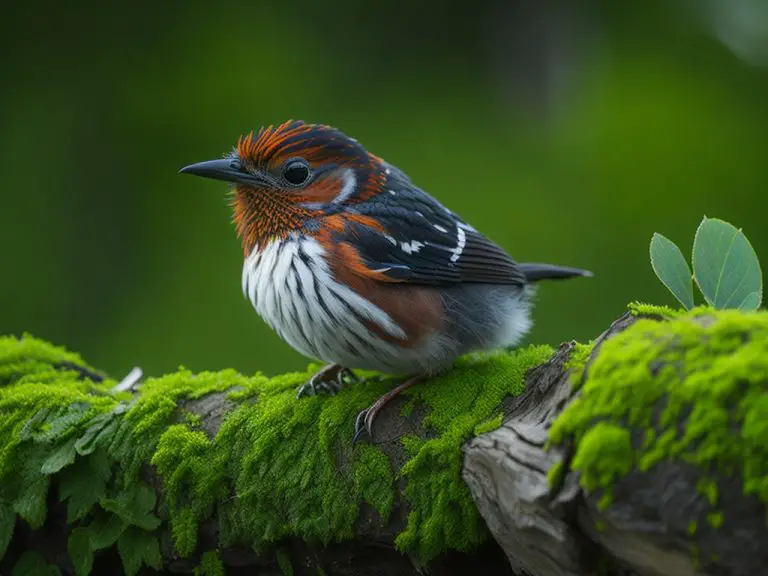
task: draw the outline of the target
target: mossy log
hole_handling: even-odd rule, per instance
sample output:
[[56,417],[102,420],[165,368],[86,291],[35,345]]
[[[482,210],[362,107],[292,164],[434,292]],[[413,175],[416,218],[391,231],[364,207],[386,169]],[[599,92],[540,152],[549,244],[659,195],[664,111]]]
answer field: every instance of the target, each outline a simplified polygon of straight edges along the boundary
[[660,574],[768,574],[768,313],[713,312],[702,308],[685,314],[637,305],[593,343],[540,346],[462,358],[454,371],[416,387],[382,411],[371,442],[351,445],[355,415],[394,382],[371,374],[336,395],[295,399],[295,389],[314,370],[271,378],[234,372],[176,373],[146,380],[128,391],[77,355],[28,336],[0,338],[0,574],[130,574],[145,573],[347,575],[467,574],[512,575]]

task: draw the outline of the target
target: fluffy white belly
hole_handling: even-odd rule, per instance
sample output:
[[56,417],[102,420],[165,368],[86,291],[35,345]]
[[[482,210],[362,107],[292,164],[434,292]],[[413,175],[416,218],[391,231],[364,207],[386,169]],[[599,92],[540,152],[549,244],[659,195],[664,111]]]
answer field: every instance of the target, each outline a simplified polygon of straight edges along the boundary
[[[455,357],[455,345],[438,334],[416,347],[405,346],[406,333],[385,312],[347,286],[335,280],[324,257],[325,251],[317,240],[294,234],[286,239],[273,242],[259,252],[254,251],[245,261],[242,276],[243,292],[266,323],[284,340],[303,355],[330,363],[338,363],[350,368],[367,369],[397,374],[420,372],[431,372],[449,365]],[[365,320],[374,322],[389,335],[403,341],[403,346],[382,340],[366,327]]]

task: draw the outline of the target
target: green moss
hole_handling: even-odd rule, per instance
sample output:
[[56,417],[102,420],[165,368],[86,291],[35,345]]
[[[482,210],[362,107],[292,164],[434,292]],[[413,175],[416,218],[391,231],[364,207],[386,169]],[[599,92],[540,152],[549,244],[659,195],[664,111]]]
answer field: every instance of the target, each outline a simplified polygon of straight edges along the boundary
[[565,365],[565,369],[571,371],[570,379],[574,387],[578,389],[581,385],[584,370],[594,348],[594,341],[591,341],[586,344],[579,343],[575,343],[568,360]]
[[200,564],[194,571],[194,576],[225,576],[225,568],[219,554],[215,551],[207,551],[202,556]]
[[722,526],[724,522],[724,514],[721,512],[715,512],[707,514],[707,522],[714,528],[718,528]]
[[715,506],[718,501],[718,489],[716,481],[710,478],[701,478],[697,483],[697,490],[700,494],[704,495],[706,499],[711,506]]
[[293,566],[289,555],[287,551],[283,548],[279,548],[276,552],[276,558],[279,568],[281,572],[282,576],[293,576],[294,574]]
[[[18,383],[33,382],[39,385],[58,382],[62,378],[76,379],[81,376],[76,367],[84,369],[95,375],[100,376],[95,369],[84,362],[80,355],[26,334],[19,338],[8,336],[0,336],[0,387]],[[103,383],[91,383],[93,387],[106,389],[115,383],[106,378]]]
[[[617,479],[631,469],[648,470],[666,458],[678,458],[699,467],[705,475],[715,470],[728,475],[738,470],[744,479],[744,493],[756,495],[768,505],[768,400],[768,313],[696,309],[661,322],[640,318],[629,328],[605,342],[598,357],[594,360],[580,394],[554,422],[549,435],[553,444],[574,441],[577,453],[572,464],[582,472],[582,484],[589,490],[603,489],[608,493]],[[704,480],[698,488],[713,506],[718,500],[714,481]],[[634,432],[643,440],[637,445],[629,444]]]
[[[183,424],[168,426],[153,423],[159,419],[152,415],[152,428],[160,427],[162,432],[151,460],[166,483],[170,522],[176,546],[181,555],[191,554],[196,547],[198,524],[216,513],[220,517],[222,545],[246,542],[259,549],[286,536],[296,536],[325,543],[351,537],[361,502],[368,502],[386,520],[391,510],[394,497],[394,478],[387,457],[373,446],[363,445],[353,451],[351,444],[355,414],[387,389],[385,383],[355,386],[336,396],[317,396],[296,401],[295,388],[312,374],[308,372],[290,374],[270,379],[259,375],[238,382],[240,406],[230,413],[213,439]],[[166,424],[172,411],[170,404],[164,407],[168,393],[164,391],[150,404],[155,407],[149,414],[161,414]],[[177,380],[175,385],[184,390],[188,386]],[[339,461],[350,464],[340,469]]]
[[565,475],[566,469],[565,465],[563,461],[556,461],[550,468],[547,473],[548,484],[550,488],[554,490],[561,484],[563,480]]
[[356,465],[354,469],[354,483],[356,491],[361,495],[362,499],[373,507],[383,519],[389,518],[394,500],[394,492],[392,488],[394,477],[389,459],[381,451],[370,445],[361,445],[360,449],[356,451]]
[[674,309],[665,305],[657,305],[639,302],[633,302],[628,305],[629,310],[633,316],[642,317],[650,317],[675,318],[686,314],[686,309]]
[[205,372],[194,374],[182,368],[176,373],[158,378],[147,379],[142,386],[141,394],[122,420],[110,446],[110,454],[120,462],[126,485],[135,479],[142,465],[150,460],[155,452],[159,438],[179,415],[178,406],[179,401],[189,399],[193,400],[215,392],[239,390],[243,393],[251,391],[258,383],[237,373],[233,370],[225,370],[218,372]]
[[185,424],[171,425],[161,436],[151,462],[163,479],[166,491],[165,496],[170,508],[170,523],[172,535],[177,550],[182,557],[190,556],[197,547],[197,536],[200,519],[209,515],[216,501],[227,496],[226,487],[221,481],[223,474],[221,459],[212,459],[212,444],[204,432],[190,430]]
[[[154,433],[161,437],[153,446],[151,460],[164,480],[174,541],[180,554],[191,554],[197,544],[197,529],[202,520],[219,515],[222,544],[247,541],[258,550],[289,535],[325,543],[352,537],[361,502],[371,505],[385,521],[393,506],[395,474],[386,455],[370,444],[351,446],[355,415],[393,385],[391,380],[371,380],[349,388],[334,397],[320,396],[295,400],[295,388],[312,374],[310,370],[269,379],[259,376],[237,382],[238,390],[229,394],[241,401],[252,398],[230,413],[213,439],[183,423],[169,425],[177,397],[190,395],[190,373],[181,373],[147,386],[139,402],[129,413],[140,410],[143,416],[130,426],[135,438],[139,420],[148,445]],[[414,436],[403,440],[410,458],[400,474],[408,480],[407,496],[414,508],[399,544],[403,550],[418,551],[426,561],[446,548],[467,548],[479,542],[484,534],[479,516],[460,476],[461,443],[473,434],[476,425],[488,419],[505,395],[521,392],[525,371],[547,359],[553,350],[537,346],[520,352],[463,358],[454,372],[413,389],[411,401],[428,405],[426,424],[437,436],[427,442]],[[205,376],[206,391],[226,390],[233,385],[232,378]],[[143,454],[123,462],[124,470],[142,461]],[[425,497],[427,492],[445,488],[445,498]]]
[[[183,368],[171,375],[146,379],[136,397],[110,394],[114,381],[90,382],[72,365],[91,370],[77,355],[28,337],[0,340],[0,408],[5,416],[0,422],[0,503],[0,546],[8,545],[17,513],[36,529],[44,524],[51,475],[58,475],[61,500],[66,500],[68,520],[78,531],[72,548],[86,552],[117,546],[127,574],[159,563],[159,536],[168,529],[178,553],[187,557],[197,550],[200,523],[218,517],[220,545],[242,544],[263,550],[287,536],[323,543],[351,538],[363,502],[369,504],[385,522],[393,509],[396,481],[406,480],[405,498],[410,508],[408,523],[396,543],[425,562],[447,549],[469,550],[486,536],[485,527],[461,478],[461,444],[477,431],[499,424],[503,414],[494,414],[504,397],[522,392],[526,371],[549,358],[553,350],[547,346],[462,358],[454,371],[411,389],[409,403],[426,411],[427,440],[412,436],[402,439],[409,459],[401,470],[392,470],[389,458],[371,443],[351,447],[355,416],[394,384],[392,379],[371,378],[334,395],[295,399],[295,388],[309,377],[312,371],[267,378],[259,374],[249,378],[230,370],[194,374]],[[212,438],[202,427],[202,419],[179,406],[212,393],[226,393],[235,405]],[[198,574],[219,574],[219,560],[214,552],[205,554]],[[144,482],[150,463],[159,477],[163,498],[156,503],[154,490]]]
[[554,352],[549,346],[534,346],[514,352],[472,356],[462,358],[453,372],[414,389],[411,394],[431,408],[424,422],[426,428],[437,435],[419,444],[410,442],[410,451],[415,451],[414,455],[403,467],[401,474],[408,482],[404,494],[412,506],[406,529],[395,539],[399,550],[416,551],[426,562],[445,549],[470,550],[485,538],[487,529],[479,514],[461,477],[462,454],[461,446],[472,434],[476,426],[489,417],[506,396],[520,394],[524,387],[524,379],[528,370],[546,361]]
[[607,422],[598,422],[595,426],[586,431],[578,444],[572,463],[572,469],[581,472],[581,484],[590,492],[594,491],[601,487],[609,485],[629,471],[632,463],[632,448],[629,430]]
[[401,442],[408,456],[411,457],[415,456],[419,451],[425,442],[426,440],[414,434],[406,434],[401,438]]
[[[394,486],[382,483],[380,462],[366,448],[355,454],[351,445],[355,415],[387,388],[381,384],[353,387],[336,396],[316,396],[296,401],[295,388],[311,374],[305,373],[281,376],[262,383],[257,403],[240,405],[223,424],[214,442],[214,456],[227,462],[226,474],[239,498],[219,511],[223,520],[222,533],[225,542],[249,538],[256,548],[290,535],[326,543],[351,537],[364,493],[370,496],[377,482],[382,490],[370,504],[384,509]],[[359,464],[358,458],[375,466],[369,470]],[[339,469],[339,461],[352,464]]]
[[476,436],[490,432],[499,428],[502,425],[504,414],[500,413],[495,416],[480,423],[481,424],[476,425],[473,433]]

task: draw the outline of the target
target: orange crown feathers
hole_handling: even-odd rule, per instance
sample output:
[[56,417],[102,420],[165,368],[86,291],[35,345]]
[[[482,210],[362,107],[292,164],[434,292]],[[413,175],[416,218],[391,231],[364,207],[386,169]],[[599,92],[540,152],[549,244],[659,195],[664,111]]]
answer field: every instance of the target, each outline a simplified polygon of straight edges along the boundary
[[241,159],[257,167],[270,169],[279,165],[290,157],[300,156],[311,163],[333,162],[342,163],[368,164],[370,160],[368,153],[357,141],[348,137],[332,127],[320,124],[309,124],[302,121],[290,120],[278,126],[269,125],[260,129],[254,137],[253,132],[239,138],[235,150]]
[[303,142],[308,135],[312,132],[313,126],[299,121],[290,120],[276,127],[272,126],[262,127],[254,137],[253,132],[239,138],[236,147],[236,151],[242,159],[246,159],[257,165],[268,161],[278,155],[288,146],[292,143]]

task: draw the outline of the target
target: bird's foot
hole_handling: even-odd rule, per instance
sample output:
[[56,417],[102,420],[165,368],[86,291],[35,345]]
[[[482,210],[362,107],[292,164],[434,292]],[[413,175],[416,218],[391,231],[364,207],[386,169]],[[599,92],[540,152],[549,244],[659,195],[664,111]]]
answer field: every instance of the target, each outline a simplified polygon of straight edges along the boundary
[[404,391],[425,379],[421,376],[414,376],[405,381],[383,395],[367,408],[361,411],[356,418],[355,429],[355,433],[353,439],[353,446],[357,443],[364,431],[372,439],[372,429],[374,421],[378,414],[387,403]]
[[312,396],[322,393],[334,395],[344,387],[348,383],[357,381],[357,378],[351,370],[338,364],[329,364],[316,373],[305,383],[299,387],[296,397],[299,398],[303,396]]

